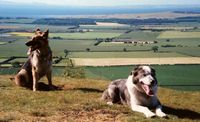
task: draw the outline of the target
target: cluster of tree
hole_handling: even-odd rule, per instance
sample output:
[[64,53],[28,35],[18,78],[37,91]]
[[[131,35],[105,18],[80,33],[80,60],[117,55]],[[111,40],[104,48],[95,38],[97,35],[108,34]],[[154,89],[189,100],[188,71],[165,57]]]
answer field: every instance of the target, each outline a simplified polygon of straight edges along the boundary
[[32,22],[34,23],[31,24],[40,24],[55,25],[72,25],[79,26],[81,24],[87,25],[90,24],[96,24],[95,21],[95,19],[85,18],[41,18],[43,19],[38,19]]
[[30,19],[32,18],[26,17],[0,17],[0,19]]
[[122,24],[138,25],[143,24],[161,24],[170,23],[187,22],[199,22],[200,18],[200,17],[178,17],[180,18],[170,19],[166,19],[168,18],[162,19],[158,18],[140,19],[122,19],[114,18],[104,19],[86,18],[44,18],[35,20],[32,24],[39,24],[56,25],[73,25],[77,26],[81,24],[86,24],[84,25],[91,24],[95,25],[97,21],[100,22],[114,22]]

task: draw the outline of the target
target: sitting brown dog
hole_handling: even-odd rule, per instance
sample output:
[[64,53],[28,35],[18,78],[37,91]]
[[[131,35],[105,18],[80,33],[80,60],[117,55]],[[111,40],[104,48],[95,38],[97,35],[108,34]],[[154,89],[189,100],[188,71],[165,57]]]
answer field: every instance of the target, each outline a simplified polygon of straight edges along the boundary
[[16,85],[24,87],[33,88],[33,91],[36,91],[38,87],[37,82],[44,76],[46,76],[48,80],[49,86],[50,88],[54,88],[52,86],[52,52],[49,46],[48,41],[48,37],[49,31],[47,30],[44,32],[40,31],[40,29],[37,29],[35,33],[35,34],[30,41],[26,42],[26,45],[29,46],[28,55],[28,60],[24,63],[22,67],[14,78],[15,82]]

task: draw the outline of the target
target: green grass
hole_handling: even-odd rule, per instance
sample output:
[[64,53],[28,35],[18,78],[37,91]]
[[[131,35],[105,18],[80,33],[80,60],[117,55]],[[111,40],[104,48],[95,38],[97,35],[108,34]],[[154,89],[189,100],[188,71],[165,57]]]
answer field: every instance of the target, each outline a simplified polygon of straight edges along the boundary
[[187,32],[173,31],[167,31],[162,33],[156,38],[160,39],[165,38],[200,38],[200,32]]
[[[120,121],[124,122],[125,121],[129,122],[136,121],[152,122],[157,121],[183,121],[187,122],[192,121],[198,121],[200,112],[199,92],[188,92],[171,90],[163,88],[159,88],[158,92],[158,96],[161,102],[165,106],[164,110],[168,115],[169,119],[164,119],[156,117],[151,119],[145,118],[143,114],[136,112],[132,112],[128,106],[120,105],[116,104],[112,106],[107,105],[106,103],[100,100],[103,90],[106,88],[110,81],[102,80],[80,79],[72,79],[61,77],[53,77],[53,84],[60,87],[63,90],[53,91],[39,91],[35,92],[22,88],[15,87],[12,82],[8,80],[10,76],[5,76],[0,76],[0,121],[73,121],[71,122],[80,121]],[[46,79],[42,79],[41,82],[47,83]]]

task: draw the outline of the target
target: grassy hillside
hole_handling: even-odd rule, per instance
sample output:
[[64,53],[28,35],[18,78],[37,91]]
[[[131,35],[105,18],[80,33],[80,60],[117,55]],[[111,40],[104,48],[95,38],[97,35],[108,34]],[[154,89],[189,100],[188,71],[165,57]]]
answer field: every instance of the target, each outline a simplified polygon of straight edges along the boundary
[[[105,102],[100,101],[101,94],[106,87],[110,81],[99,80],[83,79],[72,79],[60,77],[53,77],[54,84],[61,90],[49,91],[45,91],[46,85],[41,83],[40,86],[41,91],[33,92],[30,90],[22,88],[15,87],[9,79],[10,76],[5,76],[5,75],[0,77],[0,121],[65,121],[76,122],[103,121],[126,121],[130,122],[135,121],[177,121],[175,122],[182,121],[188,122],[191,121],[198,121],[200,118],[200,104],[199,102],[200,92],[187,92],[171,90],[163,88],[159,88],[159,92],[158,95],[160,99],[164,106],[164,111],[169,115],[169,119],[156,118],[148,119],[144,117],[144,115],[136,112],[132,112],[127,106],[119,105],[108,106]],[[46,83],[46,80],[42,79],[43,82]]]

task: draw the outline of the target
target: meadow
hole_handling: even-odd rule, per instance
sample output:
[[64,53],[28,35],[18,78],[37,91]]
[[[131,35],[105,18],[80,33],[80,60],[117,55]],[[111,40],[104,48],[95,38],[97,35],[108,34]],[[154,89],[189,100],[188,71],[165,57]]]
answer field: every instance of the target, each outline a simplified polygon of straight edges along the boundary
[[151,119],[145,118],[143,114],[136,112],[132,112],[130,108],[127,106],[116,104],[112,106],[107,105],[106,103],[100,100],[103,90],[106,88],[110,81],[104,80],[80,79],[75,79],[60,77],[53,77],[53,83],[55,86],[55,91],[48,91],[47,87],[47,83],[46,79],[42,79],[39,85],[40,91],[34,92],[33,94],[32,90],[16,87],[9,79],[10,75],[0,75],[1,82],[0,83],[0,121],[47,121],[51,122],[56,121],[65,121],[76,122],[83,121],[81,122],[98,121],[104,122],[113,121],[125,121],[129,122],[136,121],[152,122],[157,121],[163,122],[164,121],[168,122],[175,121],[184,121],[182,122],[198,121],[200,115],[199,92],[195,92],[177,91],[159,87],[158,92],[158,96],[160,100],[164,107],[163,109],[168,115],[168,119],[160,118],[156,117]]

